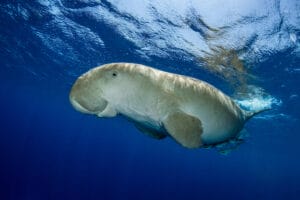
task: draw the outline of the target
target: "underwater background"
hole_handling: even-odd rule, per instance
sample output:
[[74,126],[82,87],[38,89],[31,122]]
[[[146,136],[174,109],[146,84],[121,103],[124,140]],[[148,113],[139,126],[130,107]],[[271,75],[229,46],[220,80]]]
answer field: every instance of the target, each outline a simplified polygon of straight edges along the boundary
[[[300,127],[299,122],[300,54],[300,0],[206,0],[73,0],[0,0],[0,7],[0,176],[0,200],[81,199],[229,199],[300,199]],[[240,146],[225,155],[214,149],[185,149],[169,138],[157,141],[142,134],[123,117],[109,118],[98,118],[76,112],[69,103],[69,91],[75,80],[90,68],[110,62],[132,62],[144,64],[166,71],[190,76],[209,82],[236,100],[244,109],[250,110],[273,107],[270,111],[259,114],[247,122],[243,131],[244,141]]]

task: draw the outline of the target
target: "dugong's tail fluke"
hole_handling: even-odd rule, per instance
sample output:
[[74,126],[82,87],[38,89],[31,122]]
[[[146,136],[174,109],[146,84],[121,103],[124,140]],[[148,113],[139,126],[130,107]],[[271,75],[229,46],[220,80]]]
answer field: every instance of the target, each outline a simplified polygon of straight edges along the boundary
[[244,110],[245,119],[248,120],[254,116],[262,112],[267,111],[273,109],[271,107],[267,107],[267,108],[260,109],[258,110],[250,111],[246,111]]

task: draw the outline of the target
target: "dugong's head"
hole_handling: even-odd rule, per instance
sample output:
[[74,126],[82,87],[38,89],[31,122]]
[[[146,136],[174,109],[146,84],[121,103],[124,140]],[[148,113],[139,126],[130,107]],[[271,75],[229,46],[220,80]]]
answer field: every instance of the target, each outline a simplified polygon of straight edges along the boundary
[[116,67],[112,66],[103,66],[94,68],[85,73],[78,78],[72,87],[69,97],[71,103],[76,110],[84,113],[91,114],[98,114],[102,112],[106,107],[108,105],[107,92],[118,85],[119,85],[118,80],[119,73]]
[[71,90],[69,98],[71,103],[76,110],[85,113],[90,114],[94,114],[98,115],[105,110],[109,103],[109,102],[120,101],[124,100],[124,91],[128,91],[129,88],[136,84],[132,84],[137,76],[133,72],[132,65],[120,63],[116,63],[112,64],[109,64],[94,68],[85,73],[78,78],[74,84]]

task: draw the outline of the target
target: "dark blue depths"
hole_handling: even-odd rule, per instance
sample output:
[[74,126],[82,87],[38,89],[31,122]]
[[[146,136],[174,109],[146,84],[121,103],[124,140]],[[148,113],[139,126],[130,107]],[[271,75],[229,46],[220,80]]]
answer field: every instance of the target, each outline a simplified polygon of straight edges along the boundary
[[[23,2],[14,1],[11,3],[2,1],[0,5],[0,60],[1,64],[0,73],[0,199],[24,200],[51,199],[206,199],[299,199],[300,191],[300,174],[299,143],[300,139],[299,112],[299,67],[300,60],[292,49],[287,49],[271,54],[253,69],[253,73],[259,76],[263,81],[256,82],[283,103],[267,114],[274,117],[262,119],[253,119],[245,126],[250,135],[241,146],[226,156],[222,155],[211,149],[188,150],[181,147],[169,139],[158,141],[147,137],[136,130],[133,125],[121,117],[109,119],[101,119],[76,112],[71,106],[68,100],[68,92],[76,77],[91,67],[109,62],[124,61],[141,63],[169,71],[196,76],[226,89],[224,81],[200,68],[193,65],[193,61],[183,59],[175,53],[165,58],[154,56],[146,59],[135,52],[138,47],[115,31],[113,26],[85,15],[76,15],[71,12],[63,13],[71,20],[90,29],[104,41],[104,46],[85,41],[74,31],[74,37],[68,37],[56,27],[46,6],[33,1]],[[54,46],[52,50],[36,35],[36,31],[62,38],[61,46]],[[62,1],[66,7],[75,9],[83,7],[84,3],[73,4],[67,1]],[[24,20],[19,14],[22,7],[30,13],[30,19]],[[108,1],[101,1],[102,6],[109,8],[110,12],[117,12]],[[172,68],[174,66],[193,66],[187,70]],[[300,37],[298,28],[295,35]],[[3,10],[11,9],[11,14]],[[98,1],[92,1],[90,7]]]

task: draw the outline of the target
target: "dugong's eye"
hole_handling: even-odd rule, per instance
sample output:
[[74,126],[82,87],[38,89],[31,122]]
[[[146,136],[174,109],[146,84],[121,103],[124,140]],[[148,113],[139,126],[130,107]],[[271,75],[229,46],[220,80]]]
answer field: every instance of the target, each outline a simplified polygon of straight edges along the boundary
[[114,78],[118,76],[118,72],[114,71],[112,73],[112,77]]

